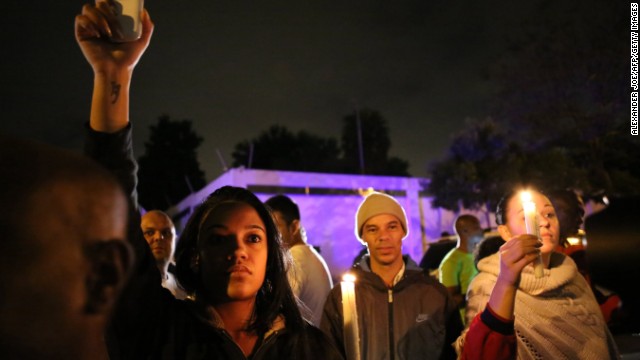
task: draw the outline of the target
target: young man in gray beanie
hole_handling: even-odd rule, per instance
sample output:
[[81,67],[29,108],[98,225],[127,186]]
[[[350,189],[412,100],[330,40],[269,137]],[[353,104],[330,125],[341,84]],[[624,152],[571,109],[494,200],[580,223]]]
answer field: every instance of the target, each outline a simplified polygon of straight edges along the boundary
[[[455,304],[445,288],[427,274],[408,257],[402,255],[402,242],[409,232],[405,211],[395,198],[375,191],[367,196],[358,208],[355,218],[355,234],[360,241],[367,246],[368,254],[350,271],[356,277],[355,288],[361,359],[452,359],[456,357],[452,344],[463,329]],[[326,300],[321,327],[345,355],[341,286],[335,286]]]

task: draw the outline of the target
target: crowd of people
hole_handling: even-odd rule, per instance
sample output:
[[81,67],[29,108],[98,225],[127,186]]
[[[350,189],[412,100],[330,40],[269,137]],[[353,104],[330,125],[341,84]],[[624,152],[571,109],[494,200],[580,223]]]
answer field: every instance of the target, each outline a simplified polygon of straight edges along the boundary
[[[5,237],[1,243],[0,358],[15,359],[352,359],[352,338],[346,334],[355,326],[345,312],[345,294],[340,284],[333,285],[330,271],[321,255],[306,241],[300,210],[291,198],[280,194],[263,202],[247,189],[225,185],[211,193],[192,213],[178,240],[172,218],[157,209],[141,214],[136,195],[137,178],[129,114],[129,89],[135,67],[150,43],[154,26],[146,9],[142,12],[142,37],[130,42],[109,41],[117,29],[110,1],[84,5],[75,22],[75,37],[94,74],[93,98],[86,133],[85,157],[24,140],[1,138],[0,225]],[[620,356],[588,276],[566,252],[566,239],[582,225],[577,219],[563,221],[565,209],[559,211],[561,196],[549,197],[539,191],[530,191],[537,210],[539,237],[527,233],[522,205],[513,190],[501,199],[496,211],[497,236],[486,236],[478,219],[468,213],[458,217],[453,228],[456,240],[436,257],[426,254],[427,270],[402,253],[402,243],[409,234],[407,214],[396,198],[376,191],[366,196],[354,213],[354,234],[367,249],[353,267],[357,338],[356,359],[616,359]],[[533,269],[537,261],[542,263],[541,275]]]

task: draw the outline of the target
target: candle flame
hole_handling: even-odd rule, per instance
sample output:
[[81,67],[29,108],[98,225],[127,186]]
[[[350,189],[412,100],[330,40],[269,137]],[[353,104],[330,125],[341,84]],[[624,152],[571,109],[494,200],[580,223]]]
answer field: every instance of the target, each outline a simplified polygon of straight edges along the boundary
[[353,274],[349,273],[347,273],[343,275],[342,280],[346,282],[351,282],[351,283],[355,282],[356,278]]
[[529,201],[523,201],[522,206],[523,204],[523,210],[525,213],[526,214],[531,213],[535,213],[536,209],[535,205],[533,202]]
[[369,187],[365,189],[360,188],[357,190],[360,196],[365,197],[366,197],[375,191],[373,187]]
[[521,201],[524,202],[530,202],[532,201],[532,197],[530,192],[528,191],[522,191],[520,194]]
[[581,239],[577,237],[567,237],[567,241],[570,245],[575,246],[581,244]]

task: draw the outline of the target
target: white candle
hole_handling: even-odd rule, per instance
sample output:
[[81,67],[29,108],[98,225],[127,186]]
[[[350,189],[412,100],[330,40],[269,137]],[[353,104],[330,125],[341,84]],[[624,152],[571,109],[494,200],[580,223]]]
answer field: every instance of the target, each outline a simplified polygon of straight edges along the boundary
[[[526,191],[521,193],[521,198],[525,221],[525,225],[527,234],[531,234],[536,236],[540,241],[540,234],[537,216],[536,204],[532,201],[531,194]],[[534,274],[536,278],[541,278],[543,275],[543,268],[544,268],[541,256],[538,256],[534,264]]]
[[348,273],[343,276],[343,280],[341,283],[342,301],[344,333],[344,341],[346,352],[347,360],[360,360],[359,332],[357,311],[356,304],[355,288],[354,284],[355,280],[355,276]]

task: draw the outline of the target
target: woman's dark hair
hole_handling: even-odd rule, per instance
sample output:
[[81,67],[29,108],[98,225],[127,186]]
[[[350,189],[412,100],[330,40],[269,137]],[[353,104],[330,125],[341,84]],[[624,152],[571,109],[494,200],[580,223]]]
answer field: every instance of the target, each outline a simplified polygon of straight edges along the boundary
[[549,193],[548,196],[556,211],[560,225],[560,240],[562,245],[566,247],[569,245],[567,237],[577,235],[583,222],[583,218],[585,213],[583,200],[577,193],[572,190],[565,189],[563,190],[556,190]]
[[478,262],[484,258],[491,255],[496,253],[499,249],[505,242],[500,236],[492,236],[484,239],[477,245],[473,252],[474,258],[474,263],[477,269]]
[[[510,190],[502,196],[497,205],[495,213],[496,223],[498,225],[506,225],[507,221],[507,217],[508,209],[507,207],[510,200],[520,192],[519,190]],[[546,196],[545,193],[535,188],[529,187],[529,190],[537,192]]]
[[507,206],[511,198],[516,195],[516,190],[511,190],[502,196],[497,205],[495,213],[496,223],[498,225],[505,225],[507,222],[506,215],[508,210]]
[[268,254],[265,279],[256,297],[256,303],[251,323],[247,330],[265,333],[280,313],[284,316],[288,328],[294,331],[302,329],[304,323],[286,275],[287,257],[271,214],[267,208],[252,192],[244,188],[225,186],[218,189],[208,196],[202,204],[198,206],[189,219],[180,237],[176,251],[176,277],[183,288],[188,292],[196,295],[201,294],[204,286],[199,273],[193,271],[192,266],[193,260],[197,254],[197,241],[201,223],[211,210],[223,203],[244,203],[254,208],[265,225],[266,230]]
[[298,205],[290,198],[285,195],[276,195],[266,200],[265,203],[272,211],[276,211],[281,213],[284,220],[288,226],[295,220],[300,220],[300,214]]

